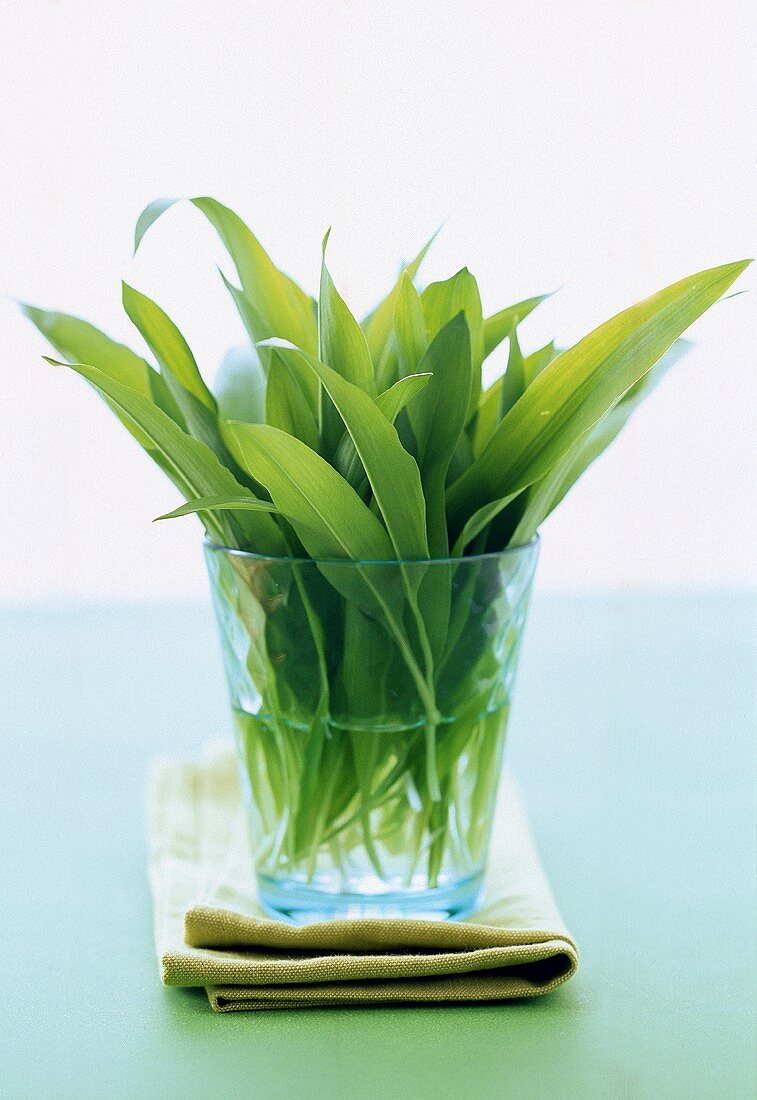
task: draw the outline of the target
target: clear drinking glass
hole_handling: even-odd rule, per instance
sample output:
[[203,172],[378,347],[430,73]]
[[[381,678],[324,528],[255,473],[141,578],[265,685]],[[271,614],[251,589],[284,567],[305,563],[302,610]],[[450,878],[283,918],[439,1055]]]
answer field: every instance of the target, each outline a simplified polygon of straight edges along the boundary
[[260,556],[204,543],[235,723],[241,776],[247,804],[260,901],[272,914],[299,922],[353,916],[448,918],[471,911],[481,889],[518,655],[538,552],[538,541],[496,554],[423,562],[329,562]]

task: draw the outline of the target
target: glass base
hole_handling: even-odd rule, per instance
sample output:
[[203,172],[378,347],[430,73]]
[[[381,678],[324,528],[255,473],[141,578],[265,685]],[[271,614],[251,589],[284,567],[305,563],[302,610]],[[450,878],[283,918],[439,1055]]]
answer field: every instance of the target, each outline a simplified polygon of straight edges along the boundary
[[271,879],[265,876],[258,876],[259,901],[267,913],[275,919],[297,924],[305,924],[335,920],[350,920],[362,918],[443,920],[463,918],[475,910],[482,890],[483,875],[479,873],[457,883],[419,891],[408,890],[374,893],[369,892],[361,893],[330,892],[302,882]]

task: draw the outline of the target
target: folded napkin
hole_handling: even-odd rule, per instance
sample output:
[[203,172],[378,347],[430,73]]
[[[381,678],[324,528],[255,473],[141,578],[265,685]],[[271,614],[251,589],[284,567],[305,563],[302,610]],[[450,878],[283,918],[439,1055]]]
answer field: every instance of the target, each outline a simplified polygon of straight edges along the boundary
[[504,781],[493,837],[485,901],[474,915],[459,921],[376,919],[338,920],[299,926],[268,918],[259,905],[234,752],[227,743],[208,745],[200,762],[171,758],[157,759],[151,768],[149,790],[150,877],[154,903],[155,938],[163,983],[173,986],[205,986],[214,1011],[370,1003],[498,1000],[543,994],[569,979],[577,968],[577,949],[562,922],[537,855],[512,777]]

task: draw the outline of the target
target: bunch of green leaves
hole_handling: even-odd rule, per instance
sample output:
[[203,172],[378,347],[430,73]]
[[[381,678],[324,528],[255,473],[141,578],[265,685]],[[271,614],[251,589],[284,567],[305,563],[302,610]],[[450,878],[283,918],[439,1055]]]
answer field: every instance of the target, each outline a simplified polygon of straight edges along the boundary
[[[457,762],[472,757],[482,715],[501,711],[496,637],[508,629],[517,638],[502,612],[482,613],[500,603],[496,570],[485,570],[483,553],[526,544],[589,464],[611,443],[639,403],[686,346],[680,336],[739,276],[747,260],[701,271],[624,310],[565,351],[549,345],[525,354],[518,327],[546,296],[529,297],[485,317],[476,281],[467,269],[419,290],[416,281],[428,244],[404,267],[386,297],[360,322],[340,295],[327,268],[325,239],[317,301],[280,270],[237,214],[205,197],[190,200],[218,232],[236,270],[236,283],[222,276],[249,336],[249,348],[228,355],[211,391],[182,332],[156,302],[125,284],[122,304],[148,349],[140,355],[79,318],[26,305],[22,308],[63,360],[95,388],[122,423],[177,487],[185,501],[165,518],[197,513],[213,543],[258,554],[268,565],[232,556],[213,589],[242,625],[250,642],[245,668],[263,698],[263,712],[276,717],[267,764],[274,799],[287,806],[288,831],[274,845],[292,858],[307,849],[309,862],[346,822],[362,822],[370,860],[377,862],[367,814],[380,805],[403,836],[403,791],[414,790],[424,805],[413,826],[417,852],[428,849],[428,883],[434,885],[445,857]],[[396,751],[385,740],[367,756],[331,717],[340,707],[369,728],[397,711],[409,731]],[[163,199],[147,207],[137,223],[135,247],[173,201]],[[506,369],[484,389],[484,362],[506,342]],[[497,716],[474,758],[494,760],[501,737]],[[310,572],[281,561],[316,560]],[[449,723],[468,706],[471,718]]]
[[[586,467],[610,443],[677,353],[666,356],[686,328],[727,290],[749,261],[713,268],[681,280],[604,323],[572,347],[559,352],[552,343],[526,356],[521,351],[517,327],[546,296],[529,298],[484,317],[477,283],[467,268],[418,292],[415,281],[428,244],[403,270],[387,296],[359,323],[335,287],[323,256],[317,302],[278,268],[240,217],[212,198],[190,200],[216,228],[236,268],[239,286],[224,278],[251,340],[250,354],[227,362],[212,393],[184,337],[156,302],[124,284],[123,306],[151,353],[152,362],[75,317],[24,306],[24,311],[71,367],[88,380],[187,500],[171,516],[197,511],[214,541],[268,555],[302,554],[316,559],[421,560],[498,549],[529,540]],[[505,370],[490,386],[482,387],[482,365],[505,340],[509,348]],[[136,247],[148,229],[173,201],[161,199],[147,207],[137,223]]]

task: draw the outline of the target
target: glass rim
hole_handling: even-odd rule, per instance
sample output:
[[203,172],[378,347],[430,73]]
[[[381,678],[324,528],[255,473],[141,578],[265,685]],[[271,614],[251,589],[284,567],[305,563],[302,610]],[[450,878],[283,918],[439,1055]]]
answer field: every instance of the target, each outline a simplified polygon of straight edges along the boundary
[[384,566],[402,566],[457,565],[507,557],[535,550],[542,541],[538,532],[529,542],[506,548],[502,550],[455,557],[449,557],[421,559],[375,559],[317,558],[263,554],[224,546],[207,536],[203,536],[203,546],[213,552],[264,563],[298,565],[311,564],[317,566],[360,566],[365,567]]

